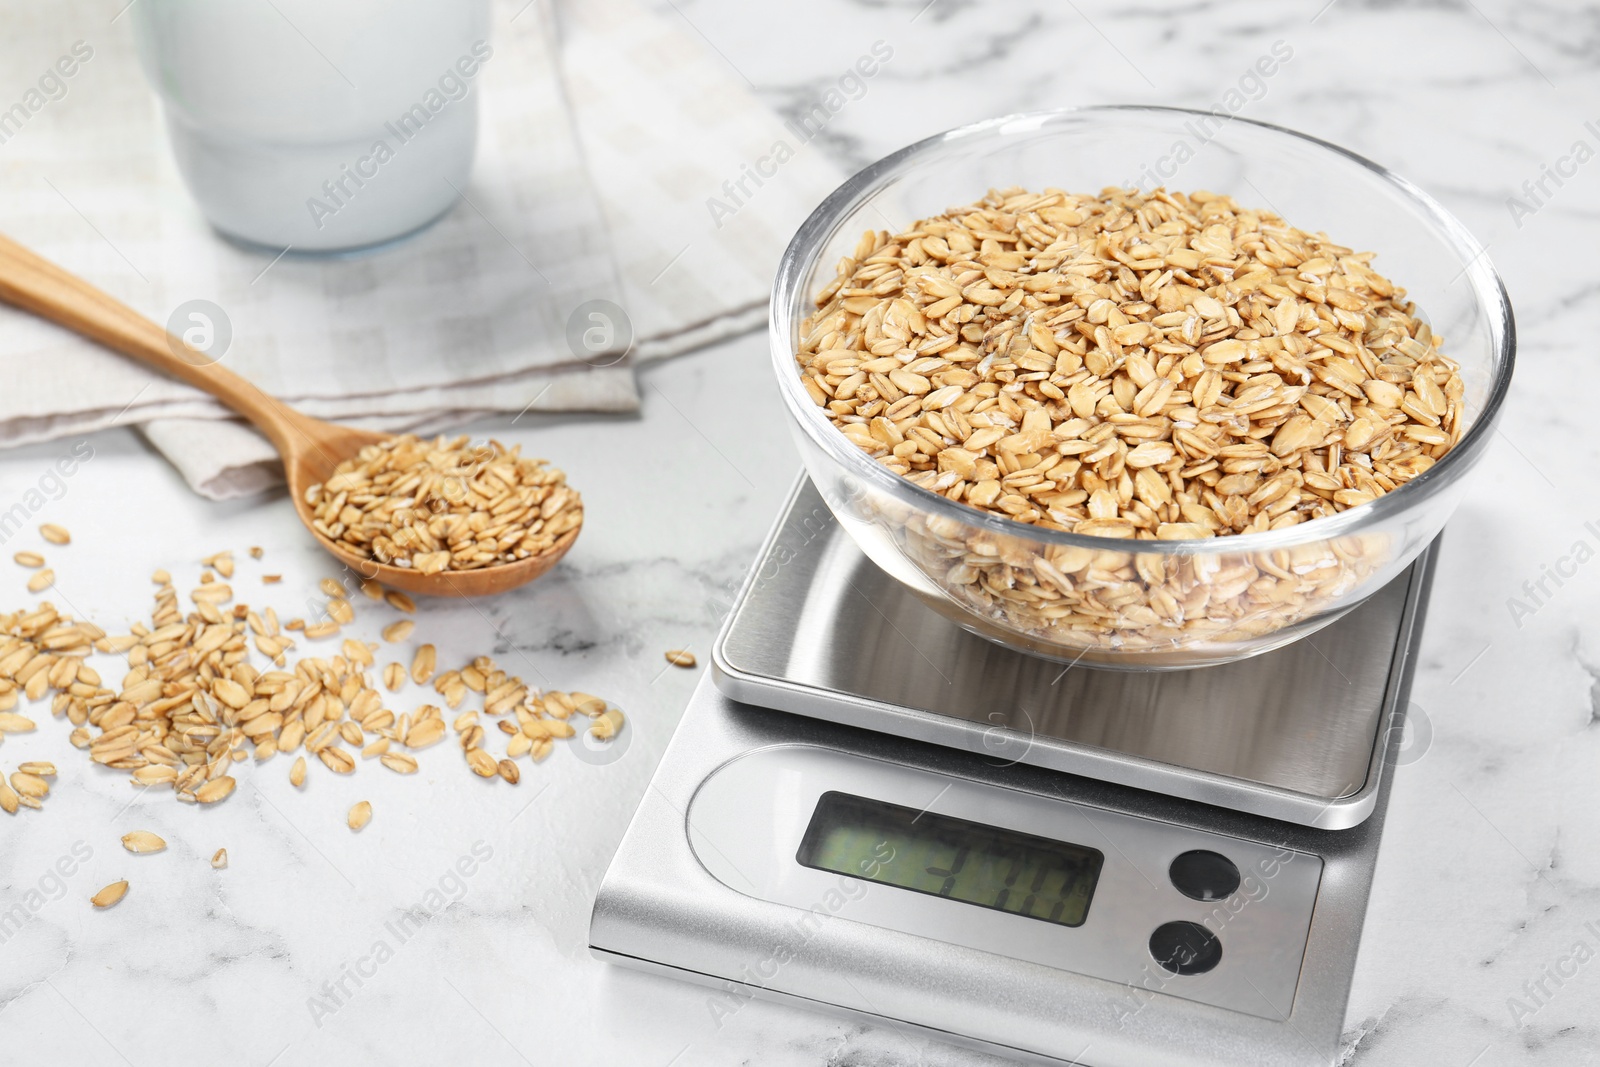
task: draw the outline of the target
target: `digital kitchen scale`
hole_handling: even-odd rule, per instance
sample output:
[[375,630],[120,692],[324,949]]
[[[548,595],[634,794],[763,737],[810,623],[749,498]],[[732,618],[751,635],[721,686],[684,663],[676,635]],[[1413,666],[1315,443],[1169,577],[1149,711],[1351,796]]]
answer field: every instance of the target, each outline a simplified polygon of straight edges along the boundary
[[850,1015],[1019,1058],[1107,1067],[1217,1064],[1302,1065],[1335,1063],[1430,578],[1432,551],[1337,623],[1286,647],[1243,662],[1190,671],[1131,674],[1065,666],[996,647],[933,612],[865,559],[802,478],[726,622],[712,659],[598,892],[589,939],[599,957],[713,986],[712,1015],[755,995]]

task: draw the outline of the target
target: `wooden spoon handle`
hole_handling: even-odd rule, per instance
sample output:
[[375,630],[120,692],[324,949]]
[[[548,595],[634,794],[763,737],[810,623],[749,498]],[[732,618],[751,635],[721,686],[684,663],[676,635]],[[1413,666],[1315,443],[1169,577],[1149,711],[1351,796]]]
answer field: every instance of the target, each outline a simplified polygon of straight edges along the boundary
[[299,422],[310,421],[247,381],[103,291],[0,234],[0,299],[83,335],[209,393],[259,427],[283,453]]

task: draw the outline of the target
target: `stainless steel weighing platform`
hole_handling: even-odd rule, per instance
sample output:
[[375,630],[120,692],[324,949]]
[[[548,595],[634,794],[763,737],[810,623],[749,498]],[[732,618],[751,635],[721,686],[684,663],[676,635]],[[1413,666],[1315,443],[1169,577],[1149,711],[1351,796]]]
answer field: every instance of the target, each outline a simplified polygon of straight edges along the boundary
[[844,1013],[1025,1059],[1108,1067],[1334,1064],[1407,700],[1433,551],[1340,621],[1287,647],[1241,663],[1184,672],[1115,673],[1061,665],[1006,651],[940,618],[864,559],[803,479],[761,554],[597,896],[589,942],[599,957],[711,985],[710,1017],[753,995]]

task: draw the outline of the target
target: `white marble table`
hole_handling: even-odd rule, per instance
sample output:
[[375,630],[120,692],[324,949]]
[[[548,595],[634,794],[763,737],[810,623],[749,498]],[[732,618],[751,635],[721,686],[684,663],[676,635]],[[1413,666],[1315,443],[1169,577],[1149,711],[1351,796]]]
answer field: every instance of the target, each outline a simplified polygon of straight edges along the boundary
[[[349,779],[316,773],[303,793],[290,789],[283,758],[241,772],[248,781],[228,803],[200,811],[155,790],[143,797],[72,752],[59,722],[0,745],[0,766],[53,757],[63,772],[45,811],[0,820],[0,913],[22,904],[27,920],[0,940],[0,1063],[211,1064],[427,1063],[874,1065],[990,1062],[940,1044],[755,1002],[717,1024],[702,990],[597,964],[585,949],[590,899],[695,679],[663,664],[662,650],[684,646],[702,655],[797,466],[768,377],[764,338],[754,336],[645,371],[643,416],[482,426],[559,460],[586,495],[589,520],[576,550],[550,579],[489,604],[428,607],[421,625],[448,660],[488,651],[513,671],[613,697],[631,715],[625,753],[603,766],[560,752],[512,788],[471,779],[447,744],[425,754],[423,773],[406,780],[366,765]],[[1414,696],[1432,728],[1429,749],[1398,776],[1347,1022],[1348,1061],[1365,1066],[1600,1063],[1600,864],[1600,565],[1590,386],[1600,391],[1593,326],[1600,309],[1600,165],[1586,162],[1537,197],[1522,189],[1583,142],[1600,148],[1600,10],[1495,0],[1387,11],[1356,1],[1132,7],[1124,15],[1076,4],[823,0],[781,6],[679,0],[679,11],[778,108],[801,113],[877,40],[894,49],[882,70],[807,147],[856,166],[912,139],[967,120],[1030,107],[1118,101],[1211,105],[1277,40],[1294,54],[1240,113],[1323,135],[1398,169],[1437,195],[1487,242],[1521,315],[1521,369],[1504,427],[1444,545]],[[201,502],[130,433],[93,438],[94,456],[36,516],[71,527],[76,543],[55,551],[61,599],[115,630],[149,604],[148,571],[162,565],[191,582],[199,556],[259,543],[267,559],[240,567],[242,594],[291,614],[328,570],[280,499],[223,505]],[[0,510],[23,498],[70,441],[0,454]],[[116,839],[140,827],[168,838],[165,855],[129,857]],[[85,898],[119,876],[134,886],[115,911],[94,913]],[[24,572],[0,563],[0,604],[22,604]],[[343,812],[362,797],[375,804],[373,825],[352,836]],[[404,911],[443,904],[421,927],[397,932]],[[1529,600],[1547,565],[1573,574]],[[360,602],[362,628],[373,633],[389,616]],[[281,570],[284,584],[262,591],[253,575]],[[232,863],[215,873],[206,859],[222,845]],[[1514,618],[1511,597],[1537,610]]]

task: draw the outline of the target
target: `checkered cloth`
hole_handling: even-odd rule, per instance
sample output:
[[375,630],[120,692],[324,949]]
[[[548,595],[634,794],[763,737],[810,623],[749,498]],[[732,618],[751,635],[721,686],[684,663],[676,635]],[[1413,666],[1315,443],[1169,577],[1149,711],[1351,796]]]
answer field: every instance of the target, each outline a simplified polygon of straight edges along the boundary
[[[840,176],[815,147],[805,147],[731,217],[714,217],[707,201],[783,135],[781,122],[691,30],[630,0],[496,1],[492,58],[479,75],[481,143],[465,200],[425,233],[386,251],[350,259],[281,258],[244,251],[216,238],[183,188],[167,145],[158,106],[139,69],[128,18],[110,24],[96,0],[19,7],[0,36],[0,69],[42,76],[81,41],[93,52],[55,92],[23,100],[27,119],[0,129],[0,230],[162,323],[187,300],[208,300],[224,310],[234,335],[223,363],[310,414],[374,428],[432,432],[483,414],[563,410],[624,411],[637,407],[634,361],[669,356],[760,325],[772,272],[788,236]],[[268,443],[203,394],[29,315],[0,308],[0,445],[78,436],[114,425],[136,424],[199,493],[218,498],[252,493],[277,483],[281,476]],[[632,353],[614,366],[592,366],[568,341],[568,322],[581,303],[606,299],[624,308],[636,339]]]

